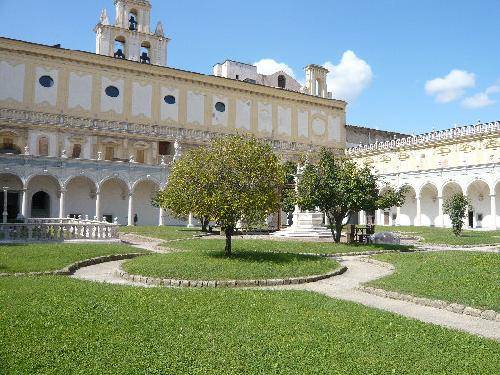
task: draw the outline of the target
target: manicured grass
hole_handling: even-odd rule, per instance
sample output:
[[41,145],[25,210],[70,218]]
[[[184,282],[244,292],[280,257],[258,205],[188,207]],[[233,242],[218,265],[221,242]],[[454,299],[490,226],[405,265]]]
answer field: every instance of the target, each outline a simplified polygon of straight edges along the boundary
[[[267,240],[253,239],[233,239],[233,248],[234,252],[249,251],[291,253],[328,254],[338,254],[352,252],[379,251],[388,250],[409,250],[413,246],[397,245],[350,245],[343,243],[338,244],[331,242],[312,242],[290,241]],[[205,251],[218,251],[224,249],[225,240],[221,239],[195,239],[191,240],[165,244],[170,248],[182,250]]]
[[120,244],[71,244],[49,243],[47,244],[26,244],[4,245],[0,245],[0,273],[32,272],[51,271],[58,270],[75,262],[101,256],[117,254],[136,253],[142,253],[146,251],[129,246]]
[[129,227],[122,227],[118,230],[123,233],[129,233],[141,235],[148,237],[156,238],[166,240],[170,240],[188,238],[202,233],[199,228],[191,228],[171,226],[164,226],[160,227],[156,226],[133,226]]
[[460,237],[456,237],[453,233],[451,228],[420,227],[414,226],[376,226],[376,231],[379,232],[389,231],[402,233],[422,237],[424,243],[435,244],[464,245],[495,244],[500,244],[500,231],[477,231],[465,230]]
[[0,278],[0,373],[114,374],[118,373],[137,374],[152,373],[161,374],[379,374],[393,373],[402,374],[492,374],[498,371],[500,343],[408,319],[355,304],[336,300],[309,292],[237,290],[185,290],[125,287],[84,282],[62,277],[28,278]]
[[229,258],[225,257],[222,251],[194,251],[192,252],[182,252],[167,254],[157,254],[140,259],[136,258],[123,264],[124,270],[131,274],[156,277],[195,280],[232,280],[269,279],[324,274],[339,268],[339,264],[333,260],[321,257],[294,254],[247,251],[237,251]]
[[454,251],[442,252],[401,254],[386,254],[376,255],[375,259],[395,264],[396,271],[393,275],[371,282],[370,285],[381,288],[435,299],[439,299],[485,309],[492,309],[500,313],[500,254]]

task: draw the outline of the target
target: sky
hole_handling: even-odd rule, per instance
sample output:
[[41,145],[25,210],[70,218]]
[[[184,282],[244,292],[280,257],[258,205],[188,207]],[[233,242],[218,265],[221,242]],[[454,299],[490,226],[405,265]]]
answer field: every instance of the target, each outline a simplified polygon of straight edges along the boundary
[[[323,65],[329,69],[328,84],[333,97],[348,101],[347,123],[411,134],[500,119],[500,0],[398,0],[310,0],[306,1],[284,0],[231,1],[227,0],[152,0],[152,30],[161,19],[166,35],[171,38],[168,48],[168,66],[212,75],[212,66],[227,59],[256,64],[260,73],[271,73],[282,68],[301,82],[305,80],[304,67],[311,63]],[[0,0],[0,36],[51,45],[61,43],[63,48],[95,52],[95,38],[93,27],[97,24],[101,10],[106,7],[111,20],[115,19],[113,0],[96,0],[74,1]]]

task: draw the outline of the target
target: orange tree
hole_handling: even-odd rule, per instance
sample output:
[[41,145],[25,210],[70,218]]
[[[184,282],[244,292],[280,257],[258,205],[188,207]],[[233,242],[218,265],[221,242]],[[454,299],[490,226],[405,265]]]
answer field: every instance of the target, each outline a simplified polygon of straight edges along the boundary
[[331,224],[332,235],[336,243],[340,241],[343,223],[351,213],[362,211],[373,211],[380,208],[389,208],[395,206],[401,206],[404,202],[406,186],[398,190],[391,187],[386,188],[383,195],[378,187],[378,177],[372,173],[369,167],[360,167],[353,161],[345,157],[336,155],[330,150],[324,149],[320,152],[318,164],[307,164],[299,181],[297,198],[299,206],[304,209],[313,209],[317,207],[326,214]]
[[182,158],[174,163],[166,188],[158,194],[154,201],[162,208],[169,209],[175,216],[184,217],[191,213],[196,217],[206,217],[218,223],[226,235],[225,255],[231,256],[231,239],[239,219],[249,222],[262,222],[270,214],[276,211],[280,205],[280,196],[284,181],[284,171],[279,159],[273,152],[270,146],[260,142],[256,139],[239,136],[228,136],[219,138],[211,142],[208,147],[193,149],[184,154]]

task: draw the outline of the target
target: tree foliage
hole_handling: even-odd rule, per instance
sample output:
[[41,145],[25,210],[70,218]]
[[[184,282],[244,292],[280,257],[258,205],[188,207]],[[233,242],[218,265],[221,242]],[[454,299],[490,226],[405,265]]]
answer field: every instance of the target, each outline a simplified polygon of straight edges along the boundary
[[218,223],[226,235],[226,255],[231,255],[231,238],[239,219],[249,222],[263,221],[270,214],[280,208],[280,196],[284,181],[283,167],[269,145],[260,142],[254,138],[245,138],[241,136],[229,136],[214,140],[207,148],[198,148],[187,152],[173,167],[166,187],[157,197],[158,204],[163,208],[168,209],[176,216],[187,216],[191,211],[195,217],[205,217]]
[[312,210],[317,207],[326,214],[331,224],[332,234],[336,242],[340,242],[343,223],[350,214],[364,210],[370,212],[380,208],[386,208],[403,204],[406,188],[398,190],[387,186],[383,195],[378,187],[378,179],[367,166],[361,167],[351,160],[345,157],[336,155],[330,150],[324,149],[319,154],[319,161],[316,165],[310,164],[306,165],[299,182],[297,200],[300,207],[306,210]]
[[457,237],[461,235],[462,230],[463,226],[463,219],[466,217],[467,211],[470,205],[468,198],[461,193],[456,193],[446,199],[443,204],[443,212],[449,215],[452,225],[453,232]]

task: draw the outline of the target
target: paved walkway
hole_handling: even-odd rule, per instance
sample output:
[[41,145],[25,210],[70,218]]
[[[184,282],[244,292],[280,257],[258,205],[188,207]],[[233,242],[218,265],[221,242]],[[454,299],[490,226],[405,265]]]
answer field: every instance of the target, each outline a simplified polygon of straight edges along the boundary
[[[342,275],[312,283],[269,288],[269,289],[306,290],[323,294],[330,297],[359,303],[371,307],[395,313],[410,318],[416,319],[421,321],[471,333],[480,336],[500,341],[500,322],[487,320],[462,314],[455,313],[450,311],[416,304],[411,302],[391,299],[370,294],[357,289],[359,285],[388,275],[393,272],[391,269],[380,265],[366,262],[359,256],[350,256],[337,259],[341,264],[348,267],[348,271]],[[82,268],[75,273],[72,277],[84,280],[142,287],[152,287],[145,284],[127,281],[114,275],[114,271],[119,269],[123,261],[115,261]],[[138,247],[158,250],[156,243],[135,245]]]

